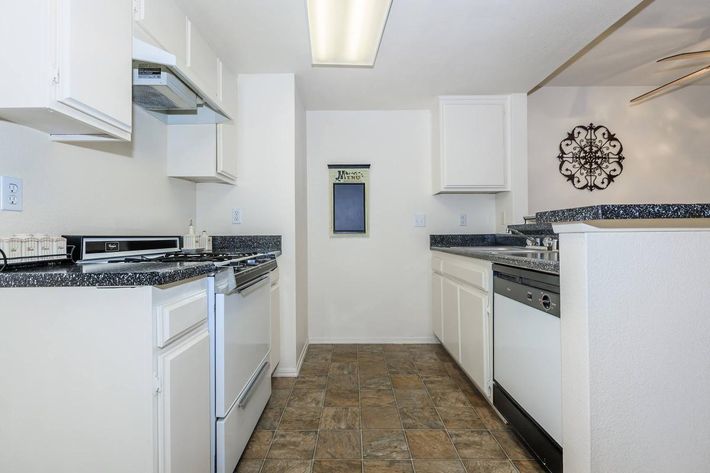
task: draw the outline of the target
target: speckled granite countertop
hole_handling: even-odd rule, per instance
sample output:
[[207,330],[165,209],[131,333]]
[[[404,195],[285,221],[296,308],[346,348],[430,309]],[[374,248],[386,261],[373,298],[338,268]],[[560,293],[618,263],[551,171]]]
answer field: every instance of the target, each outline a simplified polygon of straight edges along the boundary
[[168,263],[141,263],[103,263],[83,265],[71,264],[16,270],[9,270],[0,272],[0,288],[15,287],[120,287],[145,286],[157,286],[169,284],[209,274],[215,270],[214,264],[208,262]]
[[598,220],[639,219],[665,219],[688,218],[710,218],[710,203],[697,203],[695,204],[610,204],[546,211],[536,213],[536,220],[538,224],[545,223]]
[[439,251],[452,254],[480,259],[487,260],[495,263],[527,269],[555,274],[559,274],[559,252],[550,252],[532,253],[540,257],[513,255],[500,252],[481,246],[479,247],[431,247],[431,251]]

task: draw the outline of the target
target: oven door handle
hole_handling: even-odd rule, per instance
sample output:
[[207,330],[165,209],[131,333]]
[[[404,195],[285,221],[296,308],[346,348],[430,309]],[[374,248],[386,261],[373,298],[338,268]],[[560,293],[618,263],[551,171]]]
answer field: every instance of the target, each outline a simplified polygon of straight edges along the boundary
[[236,293],[242,293],[247,290],[257,285],[270,277],[268,273],[252,281],[245,285],[239,286],[233,289],[224,295],[232,295]]
[[269,361],[265,361],[260,368],[258,372],[254,377],[249,384],[245,389],[244,393],[237,401],[237,407],[244,409],[248,403],[253,393],[257,383],[268,370],[267,369],[270,365]]

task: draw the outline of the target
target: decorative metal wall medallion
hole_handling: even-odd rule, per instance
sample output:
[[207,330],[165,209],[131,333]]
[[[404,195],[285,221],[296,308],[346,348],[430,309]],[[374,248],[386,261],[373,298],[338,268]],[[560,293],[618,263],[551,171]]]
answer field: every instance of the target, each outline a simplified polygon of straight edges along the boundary
[[622,161],[626,158],[622,155],[623,145],[607,127],[590,123],[589,126],[578,125],[570,132],[566,138],[560,142],[558,160],[560,161],[559,168],[560,173],[578,189],[588,189],[589,191],[606,189],[623,170]]

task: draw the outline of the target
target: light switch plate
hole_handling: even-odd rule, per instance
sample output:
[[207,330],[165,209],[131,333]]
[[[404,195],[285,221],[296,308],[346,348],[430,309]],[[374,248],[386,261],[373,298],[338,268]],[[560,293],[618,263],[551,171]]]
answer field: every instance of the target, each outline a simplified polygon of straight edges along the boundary
[[8,176],[0,176],[0,210],[15,211],[23,211],[23,186],[22,179]]
[[424,214],[415,214],[415,227],[426,227],[426,215]]

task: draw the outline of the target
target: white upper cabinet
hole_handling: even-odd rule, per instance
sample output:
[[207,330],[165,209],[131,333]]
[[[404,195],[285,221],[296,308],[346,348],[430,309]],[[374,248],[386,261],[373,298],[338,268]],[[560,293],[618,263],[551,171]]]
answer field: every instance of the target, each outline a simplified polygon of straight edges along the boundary
[[135,20],[137,25],[155,41],[157,45],[176,56],[177,65],[185,68],[188,48],[187,33],[187,18],[173,0],[135,0]]
[[[197,182],[212,182],[234,184],[237,177],[237,134],[236,123],[233,119],[219,124],[175,124],[167,127],[167,169],[169,177],[176,177]],[[225,68],[223,77],[224,103],[224,108],[232,117],[236,117],[237,83],[236,76]]]
[[49,133],[57,141],[131,140],[132,126],[132,0],[27,0],[20,2],[8,2],[0,16],[0,40],[4,46],[0,50],[0,60],[4,68],[0,86],[0,118],[26,125]]
[[433,193],[487,193],[506,191],[510,189],[510,177],[512,122],[511,96],[452,96],[440,97],[439,102],[438,131],[439,149],[433,153]]
[[187,37],[187,48],[186,71],[193,81],[206,93],[211,97],[219,101],[221,94],[219,87],[222,81],[221,76],[221,63],[219,59],[200,32],[193,26],[189,18],[186,25]]

